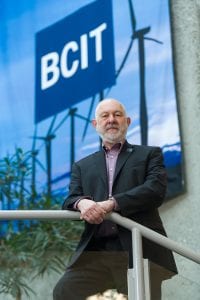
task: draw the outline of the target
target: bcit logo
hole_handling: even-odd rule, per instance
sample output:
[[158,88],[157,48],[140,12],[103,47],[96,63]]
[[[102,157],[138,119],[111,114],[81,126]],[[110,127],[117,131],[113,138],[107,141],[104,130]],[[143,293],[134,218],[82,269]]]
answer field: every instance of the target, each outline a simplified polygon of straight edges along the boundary
[[[103,40],[102,36],[107,27],[107,23],[102,23],[101,25],[86,33],[80,36],[79,42],[75,41],[71,41],[65,44],[61,52],[60,57],[58,52],[54,51],[42,56],[41,59],[41,89],[44,90],[54,85],[58,81],[60,76],[62,76],[65,78],[69,78],[73,76],[77,72],[79,68],[82,70],[87,69],[89,66],[90,60],[88,48],[90,43],[88,41],[89,39],[93,39],[94,45],[94,52],[95,62],[99,62],[103,59],[103,55],[102,44]],[[72,58],[74,53],[78,53],[78,58]]]
[[112,12],[112,5],[111,0],[96,1],[82,8],[56,23],[40,31],[36,35],[36,63],[35,118],[36,123],[65,109],[70,107],[79,102],[98,93],[102,92],[102,90],[115,84],[115,70],[114,47],[113,31]]

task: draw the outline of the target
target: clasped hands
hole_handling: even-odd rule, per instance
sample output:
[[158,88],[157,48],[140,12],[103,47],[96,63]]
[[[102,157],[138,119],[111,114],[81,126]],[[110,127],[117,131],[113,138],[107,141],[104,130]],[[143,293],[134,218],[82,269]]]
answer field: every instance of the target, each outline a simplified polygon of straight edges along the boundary
[[88,199],[81,199],[78,204],[77,207],[79,210],[81,214],[80,217],[80,219],[87,221],[88,223],[95,224],[100,224],[104,220],[106,215],[113,210],[115,205],[113,200],[108,199],[108,200],[103,201],[99,202],[96,202],[92,200]]

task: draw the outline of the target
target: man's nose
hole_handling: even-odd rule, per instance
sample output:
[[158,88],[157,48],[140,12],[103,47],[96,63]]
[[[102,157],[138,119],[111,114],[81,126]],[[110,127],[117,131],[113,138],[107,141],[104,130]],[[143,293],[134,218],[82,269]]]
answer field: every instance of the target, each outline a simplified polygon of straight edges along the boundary
[[110,114],[108,120],[110,123],[114,122],[115,120],[115,116],[112,114]]

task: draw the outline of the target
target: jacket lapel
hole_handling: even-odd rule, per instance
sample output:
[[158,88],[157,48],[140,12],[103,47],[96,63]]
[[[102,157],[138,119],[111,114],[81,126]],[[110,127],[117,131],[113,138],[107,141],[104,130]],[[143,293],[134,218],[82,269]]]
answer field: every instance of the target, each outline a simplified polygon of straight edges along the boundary
[[108,185],[107,170],[105,156],[103,149],[102,151],[101,151],[94,153],[93,157],[94,159],[94,164],[97,171],[105,186],[108,191]]
[[121,151],[119,155],[117,160],[113,183],[114,183],[115,180],[121,169],[129,157],[133,152],[134,150],[134,146],[130,144],[127,142],[125,142]]

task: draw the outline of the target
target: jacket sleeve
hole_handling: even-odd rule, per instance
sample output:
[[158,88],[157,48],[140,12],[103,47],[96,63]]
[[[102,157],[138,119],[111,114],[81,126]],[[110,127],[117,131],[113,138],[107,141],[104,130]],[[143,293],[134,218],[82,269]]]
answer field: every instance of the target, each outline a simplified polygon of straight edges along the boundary
[[69,193],[62,206],[62,209],[72,210],[76,210],[75,205],[75,204],[78,200],[85,199],[91,199],[92,201],[92,197],[89,195],[84,195],[83,192],[81,178],[81,172],[80,168],[77,163],[74,163],[72,167],[71,178],[70,184],[69,187]]
[[132,216],[137,213],[146,211],[154,209],[160,206],[164,200],[166,191],[167,181],[166,171],[163,162],[163,157],[161,149],[158,147],[152,147],[152,148],[146,160],[145,174],[143,182],[138,185],[123,192],[114,194],[113,195],[120,209],[121,214],[126,217]]

